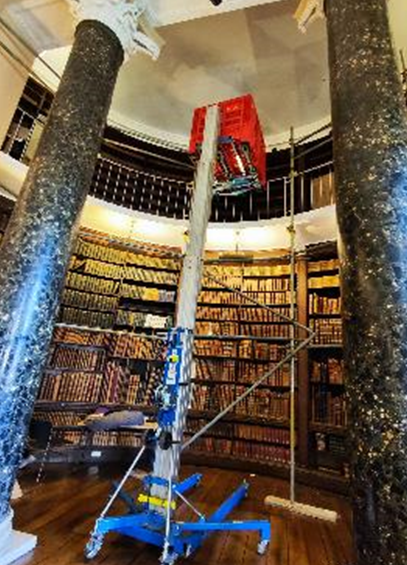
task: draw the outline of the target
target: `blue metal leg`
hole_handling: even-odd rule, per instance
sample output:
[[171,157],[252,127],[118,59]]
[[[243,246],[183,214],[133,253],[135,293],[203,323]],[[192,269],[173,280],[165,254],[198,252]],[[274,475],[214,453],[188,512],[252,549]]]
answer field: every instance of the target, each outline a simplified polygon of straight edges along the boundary
[[209,521],[214,522],[219,522],[223,521],[246,496],[249,488],[248,482],[244,482],[228,499],[224,501],[220,507],[216,510],[209,519]]
[[196,473],[175,486],[173,490],[176,494],[177,493],[183,494],[196,487],[201,482],[202,478],[202,474]]

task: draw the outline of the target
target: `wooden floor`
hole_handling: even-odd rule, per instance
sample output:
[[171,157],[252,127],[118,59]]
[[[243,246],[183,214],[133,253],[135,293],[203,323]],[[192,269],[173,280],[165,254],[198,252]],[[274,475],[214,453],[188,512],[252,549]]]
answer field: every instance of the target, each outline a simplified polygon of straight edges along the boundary
[[[248,497],[235,512],[233,517],[238,519],[271,518],[273,539],[267,554],[261,557],[256,554],[257,533],[214,534],[196,554],[188,560],[189,565],[347,565],[352,562],[350,519],[350,512],[347,500],[301,486],[298,493],[300,501],[337,510],[341,517],[337,525],[309,520],[266,510],[263,504],[264,497],[269,494],[286,497],[288,493],[287,484],[283,481],[261,476],[250,477],[251,488]],[[30,472],[21,478],[21,484],[25,492],[24,498],[14,503],[16,528],[39,535],[39,546],[33,553],[17,561],[15,565],[75,565],[84,563],[83,550],[95,520],[104,504],[110,488],[110,482],[117,474],[106,469],[98,474],[97,469],[48,469],[41,485],[36,485]],[[93,563],[107,565],[159,565],[159,551],[124,537],[108,536],[101,552]],[[247,476],[235,472],[200,468],[204,473],[204,482],[193,495],[193,500],[204,513],[209,513]],[[183,474],[189,474],[196,469],[184,467]],[[132,486],[138,483],[132,479]]]

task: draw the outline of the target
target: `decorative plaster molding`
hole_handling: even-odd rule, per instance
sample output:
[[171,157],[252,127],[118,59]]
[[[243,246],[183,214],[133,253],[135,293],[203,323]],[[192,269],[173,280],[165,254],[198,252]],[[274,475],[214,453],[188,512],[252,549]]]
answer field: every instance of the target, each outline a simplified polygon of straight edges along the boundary
[[294,17],[297,21],[300,30],[305,33],[307,28],[312,22],[318,18],[325,18],[324,6],[325,0],[301,0],[299,5],[294,15]]
[[86,20],[96,20],[102,23],[111,29],[121,42],[125,55],[125,61],[138,52],[144,52],[156,60],[160,53],[161,46],[156,37],[152,38],[151,28],[147,5],[149,0],[68,0],[72,8],[74,15],[79,21]]

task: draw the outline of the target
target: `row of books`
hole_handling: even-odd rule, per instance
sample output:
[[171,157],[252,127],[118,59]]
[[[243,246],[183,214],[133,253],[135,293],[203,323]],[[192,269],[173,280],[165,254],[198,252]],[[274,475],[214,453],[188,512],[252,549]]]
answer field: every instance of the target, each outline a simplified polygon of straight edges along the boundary
[[335,357],[329,357],[323,360],[311,360],[311,381],[316,383],[339,384],[343,384],[344,382],[343,360]]
[[126,279],[134,281],[151,282],[161,284],[177,285],[179,276],[178,272],[153,270],[147,268],[125,265],[119,265],[107,263],[92,259],[84,259],[75,255],[71,261],[70,270],[84,274],[116,280],[121,280]]
[[[290,441],[290,433],[288,429],[237,423],[227,422],[223,422],[220,424],[216,424],[208,431],[208,435],[211,436],[250,441],[269,443],[284,445],[289,445]],[[186,433],[191,435],[199,431],[207,424],[207,420],[198,418],[189,418],[187,422],[187,428]]]
[[122,333],[123,334],[113,334],[111,338],[111,342],[109,351],[109,355],[116,357],[120,357],[132,359],[151,360],[160,360],[164,358],[164,351],[162,342],[159,340],[154,340],[146,338],[145,337]]
[[340,314],[341,310],[341,297],[334,297],[322,296],[314,293],[309,295],[309,314]]
[[98,243],[79,237],[76,243],[74,252],[78,255],[94,259],[101,261],[123,265],[127,263],[145,267],[158,268],[177,270],[181,267],[177,259],[155,256],[150,254],[137,252],[130,249],[123,250],[108,244]]
[[75,272],[69,271],[67,274],[65,282],[65,288],[71,288],[87,292],[116,295],[119,291],[121,282],[117,280],[102,279],[95,280],[95,277],[83,275]]
[[[92,361],[87,363],[86,367],[91,367],[95,366],[95,352],[90,350],[75,348],[75,346],[85,346],[102,348],[106,351],[96,352],[96,356],[121,357],[145,360],[163,359],[163,344],[158,340],[149,339],[148,337],[140,336],[129,333],[107,332],[90,331],[85,329],[74,329],[63,327],[57,327],[54,332],[54,336],[53,343],[56,344],[54,356],[51,357],[51,367],[61,367],[60,363],[71,363],[68,366],[76,367],[76,356],[80,359],[91,359]],[[64,354],[63,351],[68,351],[68,354]],[[58,352],[58,356],[55,357],[56,352]],[[61,351],[62,358],[59,356]]]
[[319,344],[338,344],[342,343],[342,320],[339,318],[335,319],[310,319],[310,327],[316,334],[314,339],[314,343]]
[[[290,294],[289,279],[258,279],[254,278],[252,279],[245,279],[242,288],[242,292],[269,292],[274,299],[271,300],[272,303],[278,303],[278,299],[282,302],[288,302]],[[284,300],[280,299],[280,295],[284,296]]]
[[89,293],[70,289],[65,289],[62,298],[62,302],[64,305],[77,307],[90,310],[113,312],[117,306],[118,302],[118,298],[102,294]]
[[313,422],[343,427],[347,426],[346,402],[345,395],[326,390],[322,390],[318,387],[313,387],[311,391],[311,418]]
[[[272,391],[268,389],[257,389],[237,405],[235,411],[237,415],[258,417],[267,419],[280,420],[284,421],[289,419],[289,393],[280,393]],[[237,397],[246,392],[247,388],[237,385],[235,391]]]
[[112,328],[115,320],[115,315],[112,313],[90,310],[84,310],[66,306],[62,306],[60,310],[59,321],[63,323],[84,326],[102,328]]
[[195,326],[195,330],[198,335],[229,336],[241,335],[239,323],[235,322],[230,322],[226,321],[222,322],[215,322],[197,321]]
[[315,434],[315,446],[317,451],[322,452],[329,452],[335,455],[346,457],[346,442],[345,438],[334,434],[319,433],[319,432]]
[[120,288],[120,296],[126,298],[141,299],[139,300],[162,302],[175,302],[176,292],[170,290],[153,288],[147,287],[137,286],[125,283],[123,283]]
[[240,334],[247,336],[263,337],[267,337],[288,338],[291,336],[291,324],[269,324],[265,323],[261,325],[254,323],[247,323],[241,325],[241,329]]
[[195,355],[209,357],[218,357],[221,359],[231,357],[243,360],[251,360],[253,359],[278,362],[286,355],[286,347],[272,343],[252,340],[232,341],[210,339],[212,340],[195,340],[194,349]]
[[123,268],[123,278],[135,281],[149,282],[158,284],[177,285],[179,278],[179,273],[175,272],[154,270],[149,270],[144,268],[136,267],[131,267],[127,266]]
[[309,277],[308,282],[308,287],[311,289],[322,289],[330,287],[339,288],[340,284],[340,279],[339,275],[330,275]]
[[73,346],[64,346],[61,344],[56,344],[52,351],[49,363],[49,367],[53,369],[57,368],[62,369],[76,369],[85,371],[98,371],[103,367],[105,360],[105,352],[102,350],[95,350],[80,348]]
[[282,318],[279,315],[279,310],[272,310],[264,308],[247,307],[243,304],[238,308],[224,308],[205,306],[199,306],[197,312],[197,319],[208,321],[239,321],[262,322],[268,322],[272,324],[276,322],[280,322]]
[[78,237],[75,246],[74,253],[78,255],[103,261],[118,264],[120,265],[126,263],[128,254],[129,254],[127,250],[122,250],[112,246],[112,245],[100,243],[95,243],[81,237]]
[[32,418],[36,421],[43,421],[50,422],[53,427],[68,426],[76,426],[81,424],[83,420],[87,417],[88,413],[81,413],[76,411],[72,412],[59,410],[53,411],[44,411],[37,405]]
[[[268,389],[257,389],[250,395],[241,401],[234,409],[234,413],[239,415],[257,417],[268,419],[281,420],[287,420],[289,417],[289,394],[275,392]],[[228,406],[242,394],[247,391],[247,387],[240,386],[220,385],[216,386],[200,385],[194,388],[193,401],[191,406],[193,410],[202,411],[218,412]]]
[[61,373],[57,375],[44,375],[40,387],[38,396],[38,400],[52,402],[60,401],[69,402],[85,402],[94,403],[99,401],[103,379],[103,375],[99,373],[95,374],[83,373],[80,372],[76,373]]
[[[198,358],[196,365],[196,380],[211,381],[219,381],[250,384],[256,381],[272,369],[274,363],[266,364],[250,363],[250,361],[232,360],[220,360],[220,362],[203,358]],[[264,382],[265,385],[279,387],[288,386],[290,381],[290,370],[288,364],[278,370]]]
[[224,336],[236,336],[240,335],[245,336],[266,337],[289,338],[291,329],[290,324],[274,324],[270,323],[270,325],[264,324],[260,325],[255,323],[246,322],[244,323],[223,321],[219,322],[199,321],[196,324],[196,333],[199,335]]
[[94,432],[90,431],[71,431],[59,432],[58,437],[66,442],[74,446],[93,447],[141,447],[143,444],[143,439],[140,435],[130,431],[124,431]]
[[253,460],[261,462],[285,462],[289,461],[290,453],[289,448],[276,445],[251,443],[246,441],[223,439],[209,437],[205,437],[197,440],[191,448],[193,451],[201,453],[202,452],[212,454],[228,455],[240,458]]
[[309,262],[308,266],[308,270],[310,273],[326,271],[334,270],[338,269],[339,271],[339,263],[338,259],[330,259],[332,260],[317,261],[319,262],[313,261]]
[[166,316],[141,312],[119,309],[116,316],[115,324],[121,326],[129,326],[133,328],[141,327],[144,328],[149,328],[164,329],[172,326],[172,316]]

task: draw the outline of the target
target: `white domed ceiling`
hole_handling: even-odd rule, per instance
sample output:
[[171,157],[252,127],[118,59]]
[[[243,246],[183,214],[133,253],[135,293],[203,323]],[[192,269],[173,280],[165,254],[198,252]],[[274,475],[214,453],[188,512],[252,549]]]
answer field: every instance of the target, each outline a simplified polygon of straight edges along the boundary
[[[297,135],[301,135],[330,121],[329,84],[325,23],[322,19],[314,22],[306,34],[300,33],[293,15],[300,0],[224,0],[220,10],[213,7],[209,0],[149,0],[162,17],[161,22],[180,21],[171,25],[159,26],[158,31],[165,43],[160,58],[155,62],[143,54],[135,56],[123,66],[118,80],[109,119],[131,129],[185,146],[188,141],[192,115],[195,107],[250,92],[254,95],[265,135],[269,145],[287,141],[290,125],[295,126]],[[43,48],[66,44],[75,26],[65,0],[11,0],[15,21],[23,22],[21,6],[26,6],[24,15],[36,5],[36,19],[19,31],[35,39],[32,31],[38,26],[37,36]],[[401,22],[407,21],[407,2],[403,0],[389,0],[397,46],[407,48],[407,36]],[[61,74],[69,52],[69,47],[46,49],[42,56]],[[37,62],[36,70],[44,75],[45,67]],[[244,9],[238,9],[240,5],[252,6]]]

